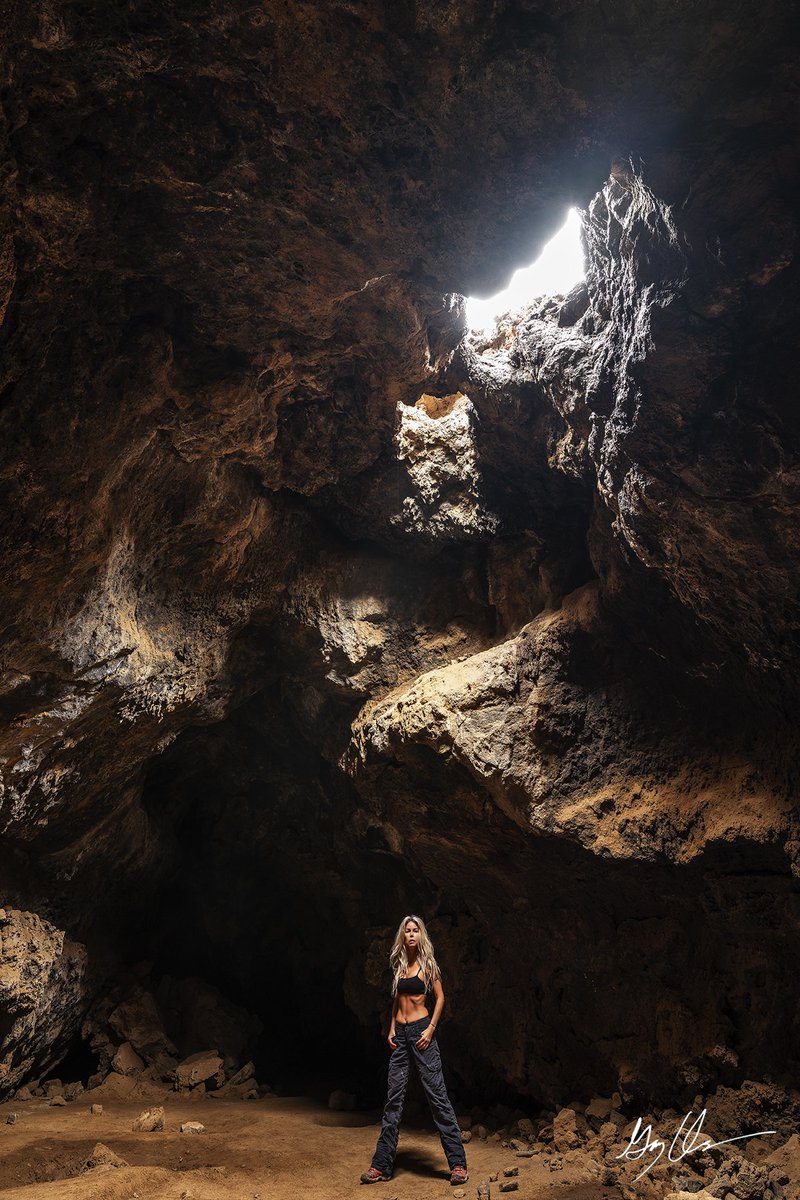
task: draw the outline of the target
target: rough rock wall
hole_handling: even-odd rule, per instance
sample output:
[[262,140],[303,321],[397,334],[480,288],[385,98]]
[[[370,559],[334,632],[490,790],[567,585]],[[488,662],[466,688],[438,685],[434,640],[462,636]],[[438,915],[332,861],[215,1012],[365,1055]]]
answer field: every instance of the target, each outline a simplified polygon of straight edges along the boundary
[[[499,1082],[554,1097],[600,1083],[640,1092],[679,1088],[682,1070],[734,1071],[790,1070],[800,1056],[789,984],[797,940],[796,695],[796,433],[790,371],[796,360],[796,164],[792,16],[782,5],[496,4],[300,4],[284,10],[206,0],[174,11],[139,2],[111,14],[103,4],[17,5],[10,13],[3,66],[2,395],[3,466],[2,899],[90,947],[89,962],[154,953],[165,971],[189,916],[198,920],[187,948],[244,999],[257,997],[268,952],[288,945],[304,1020],[329,1001],[323,982],[348,958],[342,1002],[367,1030],[385,1008],[384,981],[363,976],[402,911],[427,906],[449,970],[454,1066],[465,1083]],[[568,202],[586,208],[587,283],[564,302],[538,306],[492,345],[465,342],[461,294],[495,288],[557,225]],[[598,971],[623,979],[658,947],[650,1005],[626,988],[610,1002]],[[225,912],[202,902],[202,882],[217,863],[231,889]],[[663,988],[685,970],[681,1018],[665,1014]],[[144,920],[165,894],[174,906],[162,926]],[[513,1035],[493,1044],[494,1005]],[[2,1048],[17,1074],[31,1047]],[[49,1028],[58,1029],[65,998],[53,992]],[[723,970],[708,947],[729,946]],[[698,933],[689,894],[706,916]]]
[[59,1062],[61,1049],[78,1030],[86,1000],[85,978],[87,957],[85,947],[70,942],[62,932],[34,914],[10,910],[0,910],[0,1004],[2,1008],[2,1035],[3,1057],[0,1063],[0,1085],[5,1093],[17,1086],[34,1070],[41,1071]]

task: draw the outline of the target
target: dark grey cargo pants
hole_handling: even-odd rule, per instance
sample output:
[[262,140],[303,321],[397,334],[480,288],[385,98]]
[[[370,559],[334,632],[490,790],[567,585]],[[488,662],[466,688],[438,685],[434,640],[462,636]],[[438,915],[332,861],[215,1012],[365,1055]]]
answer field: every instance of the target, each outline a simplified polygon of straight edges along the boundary
[[430,1022],[430,1015],[408,1023],[396,1022],[396,1048],[391,1052],[388,1074],[388,1096],[384,1110],[381,1131],[371,1165],[388,1174],[393,1168],[411,1060],[415,1060],[450,1169],[458,1165],[466,1166],[466,1157],[457,1120],[444,1083],[440,1053],[435,1032],[427,1049],[421,1051],[415,1043]]

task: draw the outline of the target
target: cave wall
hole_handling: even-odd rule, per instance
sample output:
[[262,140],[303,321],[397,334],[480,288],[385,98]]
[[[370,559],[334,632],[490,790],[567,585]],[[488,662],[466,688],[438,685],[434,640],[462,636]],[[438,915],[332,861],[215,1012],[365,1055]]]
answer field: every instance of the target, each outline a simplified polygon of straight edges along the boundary
[[[45,1068],[75,1032],[60,1016],[88,1004],[118,960],[195,963],[256,1010],[265,966],[277,954],[294,981],[306,1025],[329,1000],[325,981],[342,977],[340,1003],[364,1038],[364,1054],[388,1008],[380,961],[401,912],[427,906],[447,973],[454,1067],[464,1088],[505,1084],[542,1099],[614,1085],[631,1097],[797,1068],[791,996],[798,937],[796,423],[791,371],[796,361],[796,38],[782,4],[491,4],[301,4],[282,10],[208,0],[168,11],[138,0],[122,12],[92,3],[14,5],[3,44],[0,270],[3,525],[0,852],[7,910],[82,949],[84,967],[34,999],[13,981],[14,949],[3,936],[4,1009],[30,1026],[0,1022],[7,1088]],[[488,341],[466,338],[462,295],[495,290],[555,230],[568,203],[582,208],[588,277],[567,299],[538,303]],[[222,910],[202,898],[215,867],[236,885]],[[170,914],[147,943],[148,915],[167,896]],[[199,914],[196,935],[179,949],[184,914]],[[607,969],[640,989],[614,993]]]

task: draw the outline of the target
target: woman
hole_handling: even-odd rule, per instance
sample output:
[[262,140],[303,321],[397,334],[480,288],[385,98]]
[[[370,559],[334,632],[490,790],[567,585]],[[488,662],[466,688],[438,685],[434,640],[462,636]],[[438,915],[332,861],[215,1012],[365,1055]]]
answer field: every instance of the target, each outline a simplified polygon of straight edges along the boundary
[[[439,969],[434,956],[433,946],[423,921],[412,914],[400,923],[390,955],[390,965],[394,975],[392,1014],[387,1041],[392,1050],[388,1075],[388,1096],[383,1114],[382,1125],[371,1167],[361,1175],[361,1182],[369,1183],[391,1179],[411,1059],[416,1063],[451,1172],[450,1183],[455,1185],[468,1180],[465,1152],[458,1123],[444,1083],[441,1059],[435,1031],[445,1002]],[[435,1007],[432,1017],[428,1016],[425,1000],[429,991],[435,995]]]

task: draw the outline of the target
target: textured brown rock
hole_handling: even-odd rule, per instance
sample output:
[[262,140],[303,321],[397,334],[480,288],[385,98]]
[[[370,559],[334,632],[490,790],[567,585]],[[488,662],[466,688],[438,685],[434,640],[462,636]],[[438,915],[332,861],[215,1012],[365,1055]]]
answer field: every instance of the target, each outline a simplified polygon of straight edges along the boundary
[[767,1167],[749,1162],[740,1154],[734,1152],[728,1154],[712,1182],[708,1186],[708,1191],[714,1196],[724,1196],[732,1192],[746,1200],[755,1200],[759,1197],[764,1197],[766,1189],[768,1196],[772,1194],[769,1171]]
[[129,1042],[125,1042],[118,1049],[112,1060],[112,1069],[122,1075],[137,1074],[143,1070],[144,1066],[143,1060],[138,1056]]
[[126,999],[112,1010],[107,1019],[109,1025],[117,1037],[129,1044],[133,1050],[147,1062],[152,1062],[162,1055],[175,1055],[177,1050],[164,1031],[160,1012],[155,997],[143,988],[136,988]]
[[104,1168],[119,1168],[128,1166],[127,1162],[102,1142],[98,1142],[89,1156],[84,1162],[81,1168],[82,1173],[87,1171]]
[[132,1126],[133,1132],[159,1132],[164,1130],[164,1110],[163,1106],[157,1106],[143,1111],[134,1121]]
[[[689,1102],[700,1091],[763,1078],[790,1085],[800,1061],[796,998],[800,829],[796,799],[798,436],[793,387],[797,355],[795,42],[791,6],[740,0],[698,6],[565,4],[304,5],[274,11],[204,0],[188,12],[33,3],[12,13],[3,50],[0,276],[3,528],[2,768],[0,1093],[53,1069],[84,1019],[98,1083],[125,1041],[159,1078],[173,1058],[216,1046],[228,1075],[253,1054],[290,1066],[297,1050],[347,1055],[386,1010],[386,951],[400,913],[424,907],[444,965],[452,1034],[449,1061],[467,1090],[517,1092],[554,1106],[618,1089],[626,1106]],[[484,341],[464,338],[463,295],[498,288],[558,224],[568,202],[583,207],[588,277],[569,297],[539,301]],[[133,998],[108,985],[142,961]]]
[[706,1188],[701,1188],[697,1191],[690,1192],[688,1191],[669,1191],[665,1193],[664,1200],[688,1200],[689,1195],[695,1197],[695,1200],[708,1200],[713,1195]]
[[210,1079],[217,1075],[222,1066],[222,1059],[213,1051],[204,1051],[190,1056],[178,1064],[174,1071],[176,1087],[190,1087]]
[[79,1025],[85,998],[86,947],[68,940],[64,932],[35,914],[8,908],[0,929],[0,1000],[5,1022],[0,1061],[0,1087],[7,1091],[30,1075],[34,1063],[39,1071],[60,1060],[69,1041]]
[[800,1193],[800,1135],[793,1133],[786,1142],[774,1149],[765,1159],[765,1163],[769,1168],[770,1179],[785,1189],[786,1200],[796,1200]]
[[205,1130],[205,1126],[199,1122],[183,1122],[180,1127],[180,1133],[197,1134],[202,1134]]
[[227,1081],[227,1085],[232,1087],[244,1083],[253,1078],[255,1071],[253,1062],[248,1062],[239,1070],[233,1073]]

